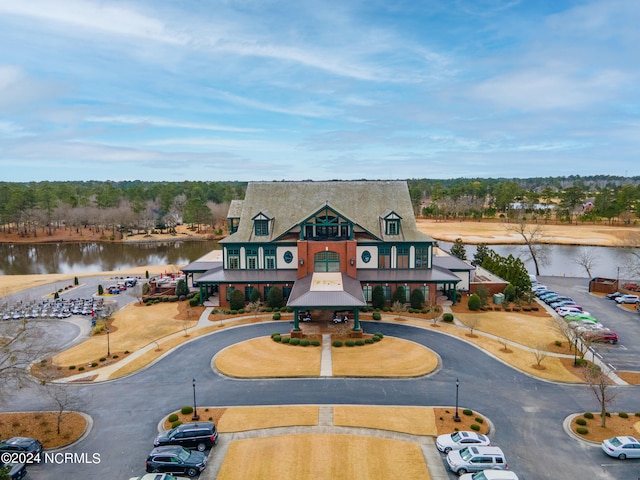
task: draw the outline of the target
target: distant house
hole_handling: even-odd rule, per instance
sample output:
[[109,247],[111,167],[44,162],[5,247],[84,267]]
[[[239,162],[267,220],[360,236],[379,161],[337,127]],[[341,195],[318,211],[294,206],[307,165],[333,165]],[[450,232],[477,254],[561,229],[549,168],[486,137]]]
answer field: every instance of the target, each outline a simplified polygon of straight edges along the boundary
[[406,181],[378,181],[308,182],[249,182],[244,201],[233,201],[227,214],[231,234],[220,242],[223,249],[222,260],[205,271],[196,261],[183,270],[197,276],[202,301],[218,291],[220,306],[228,308],[231,291],[240,290],[248,302],[255,288],[265,300],[271,288],[278,286],[283,292],[287,305],[296,311],[294,330],[298,328],[298,311],[313,310],[330,316],[335,311],[348,312],[355,321],[354,330],[359,330],[358,309],[371,303],[373,288],[381,286],[388,303],[396,289],[404,289],[407,301],[413,289],[421,289],[427,302],[435,303],[438,295],[447,294],[454,299],[457,286],[463,278],[464,289],[469,289],[469,272],[460,275],[460,271],[474,269],[463,262],[452,263],[447,259],[434,256],[435,240],[418,231]]

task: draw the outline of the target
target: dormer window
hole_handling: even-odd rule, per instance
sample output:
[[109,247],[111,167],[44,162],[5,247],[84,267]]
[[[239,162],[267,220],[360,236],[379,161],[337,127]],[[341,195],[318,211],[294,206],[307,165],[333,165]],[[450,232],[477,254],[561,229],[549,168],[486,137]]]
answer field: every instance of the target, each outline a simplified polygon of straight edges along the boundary
[[262,211],[252,218],[254,224],[254,236],[269,236],[269,224],[272,217],[267,211]]
[[382,218],[384,222],[384,227],[385,235],[394,236],[400,235],[400,223],[401,217],[396,213],[392,211],[388,211]]
[[268,220],[255,220],[254,224],[255,234],[257,236],[267,236],[269,235],[268,226]]

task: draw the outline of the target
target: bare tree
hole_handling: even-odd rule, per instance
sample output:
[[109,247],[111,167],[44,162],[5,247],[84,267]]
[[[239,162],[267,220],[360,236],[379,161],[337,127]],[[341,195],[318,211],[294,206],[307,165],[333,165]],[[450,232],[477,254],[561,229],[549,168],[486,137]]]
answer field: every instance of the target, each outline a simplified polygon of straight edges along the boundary
[[478,327],[480,320],[479,316],[476,314],[474,314],[470,316],[469,320],[468,320],[464,322],[466,326],[469,330],[470,332],[470,336],[474,336],[474,330]]
[[127,290],[127,294],[132,297],[136,299],[141,305],[143,302],[143,296],[142,285],[139,281],[133,287],[129,287]]
[[4,322],[0,329],[0,399],[14,388],[20,388],[32,379],[29,368],[34,362],[48,358],[52,353],[51,348],[41,342],[42,334],[38,330],[36,324],[24,320],[18,323],[14,322]]
[[256,316],[257,318],[257,314],[260,310],[262,306],[262,302],[258,301],[254,301],[256,302],[249,302],[245,307],[245,311],[248,313],[253,313],[255,318]]
[[57,416],[57,434],[61,435],[61,427],[65,412],[69,412],[73,410],[78,409],[85,403],[90,400],[85,395],[81,396],[77,388],[69,385],[54,383],[43,381],[42,384],[44,389],[45,395],[51,399],[56,408]]
[[548,264],[549,254],[549,249],[548,245],[542,244],[542,240],[545,236],[544,228],[542,224],[527,224],[525,216],[520,216],[517,222],[506,226],[508,231],[515,233],[521,237],[528,250],[528,257],[533,261],[536,271],[536,275],[540,275],[540,266]]
[[607,407],[616,399],[616,393],[609,388],[612,384],[608,377],[602,372],[601,368],[594,364],[590,364],[583,369],[583,376],[587,384],[590,388],[600,406],[601,422],[601,427],[606,427],[606,421]]
[[392,305],[391,310],[399,317],[400,314],[405,311],[405,308],[401,301],[394,301]]
[[633,278],[640,276],[640,233],[634,232],[630,232],[621,240],[619,250],[621,260],[621,264],[625,266],[622,268],[627,276]]
[[547,356],[548,352],[545,350],[543,345],[539,344],[538,344],[534,350],[534,355],[536,360],[536,364],[538,368],[541,368],[541,364],[543,361]]
[[588,278],[593,278],[591,271],[594,267],[598,260],[598,256],[594,248],[582,248],[575,257],[574,262],[585,269],[587,273]]

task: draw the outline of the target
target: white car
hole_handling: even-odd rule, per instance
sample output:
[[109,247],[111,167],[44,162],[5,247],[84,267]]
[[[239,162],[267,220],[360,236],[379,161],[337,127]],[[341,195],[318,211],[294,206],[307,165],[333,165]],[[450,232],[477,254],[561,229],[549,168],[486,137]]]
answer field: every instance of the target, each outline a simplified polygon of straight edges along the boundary
[[627,304],[640,303],[640,298],[638,295],[626,294],[615,298],[615,301],[619,304],[623,304],[623,303]]
[[453,450],[458,450],[468,446],[490,446],[490,439],[485,435],[469,431],[459,431],[451,434],[446,434],[438,436],[436,440],[436,445],[439,451],[444,453],[448,453]]
[[556,310],[558,314],[559,315],[563,317],[567,315],[579,315],[581,314],[590,315],[590,313],[579,309],[574,307],[560,307]]
[[623,460],[627,458],[640,458],[640,441],[634,437],[628,436],[620,436],[612,438],[603,441],[601,445],[602,449],[607,455]]
[[485,470],[480,472],[472,473],[468,473],[463,475],[458,478],[461,480],[519,480],[518,476],[514,472],[506,470]]

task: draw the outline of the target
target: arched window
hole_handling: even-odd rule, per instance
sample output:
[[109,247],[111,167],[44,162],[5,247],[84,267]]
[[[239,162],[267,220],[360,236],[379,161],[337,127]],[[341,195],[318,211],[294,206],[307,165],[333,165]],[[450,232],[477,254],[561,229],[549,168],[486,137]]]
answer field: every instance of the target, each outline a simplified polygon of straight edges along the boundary
[[314,272],[340,272],[340,257],[338,253],[330,251],[324,251],[314,254]]

